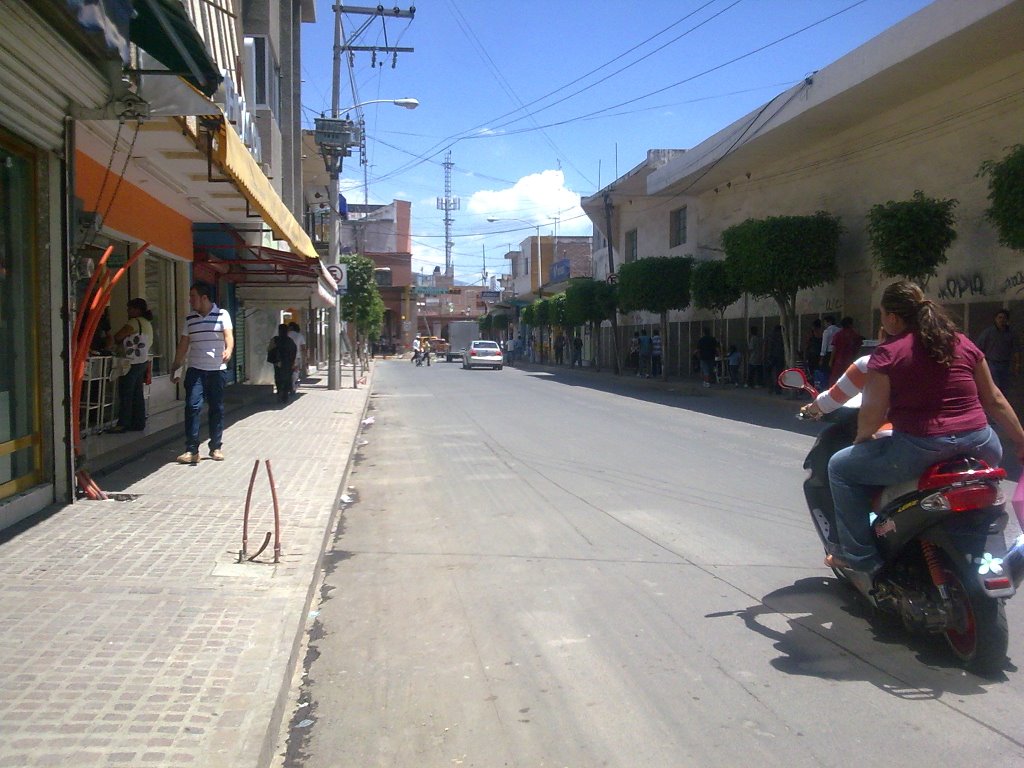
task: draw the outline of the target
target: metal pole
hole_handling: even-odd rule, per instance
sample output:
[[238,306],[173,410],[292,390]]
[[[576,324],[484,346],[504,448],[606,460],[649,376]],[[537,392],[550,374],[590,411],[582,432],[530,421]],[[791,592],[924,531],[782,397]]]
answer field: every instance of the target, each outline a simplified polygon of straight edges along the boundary
[[[339,176],[342,159],[340,155],[331,159],[329,194],[330,211],[329,220],[329,236],[328,265],[337,265],[339,255]],[[339,298],[335,295],[335,302],[328,312],[328,390],[337,390],[341,389],[340,376],[340,313],[338,305]],[[340,91],[341,25],[341,5],[334,5],[334,37],[332,79],[332,118],[338,119]]]

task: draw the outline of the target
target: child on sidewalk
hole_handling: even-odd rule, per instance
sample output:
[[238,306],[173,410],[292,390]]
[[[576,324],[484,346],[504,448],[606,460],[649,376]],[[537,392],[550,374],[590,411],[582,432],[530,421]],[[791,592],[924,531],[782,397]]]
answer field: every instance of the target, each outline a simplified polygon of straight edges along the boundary
[[740,369],[741,357],[736,345],[729,345],[727,360],[730,379],[734,387],[740,387]]

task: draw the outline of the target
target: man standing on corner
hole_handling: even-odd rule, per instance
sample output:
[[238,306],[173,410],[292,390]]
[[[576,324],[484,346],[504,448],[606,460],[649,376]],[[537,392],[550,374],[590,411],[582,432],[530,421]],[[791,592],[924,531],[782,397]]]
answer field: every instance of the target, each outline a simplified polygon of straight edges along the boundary
[[212,301],[213,287],[205,282],[195,282],[189,291],[189,301],[192,312],[187,316],[171,369],[171,380],[176,383],[181,379],[180,370],[187,360],[187,368],[184,379],[185,395],[185,424],[186,452],[176,458],[179,463],[196,465],[199,461],[200,412],[204,398],[209,411],[210,458],[216,461],[223,461],[222,443],[224,415],[223,393],[227,375],[227,363],[234,351],[233,326],[229,314]]
[[984,354],[994,381],[998,388],[1005,394],[1011,383],[1012,367],[1017,350],[1013,333],[1009,325],[1009,310],[1000,308],[995,314],[993,324],[985,328],[975,339],[975,344]]

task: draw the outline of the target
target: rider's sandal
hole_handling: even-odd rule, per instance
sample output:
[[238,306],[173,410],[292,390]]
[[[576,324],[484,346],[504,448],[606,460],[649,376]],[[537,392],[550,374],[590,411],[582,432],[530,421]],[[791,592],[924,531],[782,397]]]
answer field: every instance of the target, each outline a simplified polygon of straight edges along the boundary
[[843,559],[833,554],[827,554],[824,560],[824,564],[829,567],[835,569],[850,569],[850,565]]

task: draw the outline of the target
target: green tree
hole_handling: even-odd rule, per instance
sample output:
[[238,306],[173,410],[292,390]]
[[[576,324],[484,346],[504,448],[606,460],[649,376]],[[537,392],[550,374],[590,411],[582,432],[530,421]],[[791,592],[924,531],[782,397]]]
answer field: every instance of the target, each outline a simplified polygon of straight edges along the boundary
[[870,245],[875,261],[883,275],[887,277],[901,276],[913,280],[923,280],[935,274],[938,266],[946,261],[946,252],[957,235],[953,225],[955,219],[953,211],[957,204],[955,199],[943,200],[926,197],[921,190],[916,190],[910,200],[889,202],[872,206],[867,216]]
[[694,264],[691,277],[691,289],[694,305],[698,308],[716,312],[723,316],[726,309],[741,298],[742,292],[732,279],[730,275],[725,261],[720,260],[698,262]]
[[996,228],[1000,244],[1016,250],[1024,250],[1024,145],[1018,144],[1011,148],[1007,156],[997,162],[987,161],[980,166],[979,175],[989,177],[989,195],[990,206],[986,211],[986,217]]
[[842,228],[838,218],[821,211],[809,216],[781,216],[762,219],[748,219],[723,231],[721,238],[726,255],[725,261],[730,278],[739,289],[756,297],[772,297],[777,304],[784,327],[785,354],[789,365],[795,361],[796,339],[796,297],[799,290],[810,288],[829,282],[837,276],[837,249]]
[[550,298],[542,298],[533,302],[536,308],[535,313],[535,318],[539,333],[538,336],[538,342],[540,346],[539,353],[539,358],[542,363],[546,362],[545,329],[550,326],[553,313],[552,303]]
[[478,320],[478,325],[482,338],[489,338],[489,333],[492,329],[493,325],[493,318],[489,315],[482,315]]
[[507,338],[508,329],[511,321],[509,315],[503,313],[499,313],[492,316],[492,328],[496,331],[502,334]]
[[[660,333],[663,340],[668,339],[668,311],[686,309],[690,303],[690,291],[693,260],[688,257],[648,257],[625,264],[619,269],[618,298],[620,309],[625,312],[646,311],[658,314],[660,318]],[[667,378],[667,365],[662,365],[662,379]]]
[[531,328],[535,326],[536,318],[535,319],[536,311],[536,301],[522,308],[520,317],[523,324],[531,327]]
[[[588,278],[573,278],[565,293],[565,302],[566,322],[571,326],[589,324],[592,339],[596,340],[600,338],[598,331],[601,323],[612,318],[617,310],[617,291],[614,285]],[[599,359],[599,350],[594,346],[592,363]]]
[[341,256],[340,262],[347,265],[348,289],[345,295],[340,298],[340,314],[342,319],[352,324],[355,329],[355,341],[357,350],[361,338],[375,339],[379,337],[385,311],[385,306],[379,292],[374,276],[374,262],[367,257],[357,254]]

